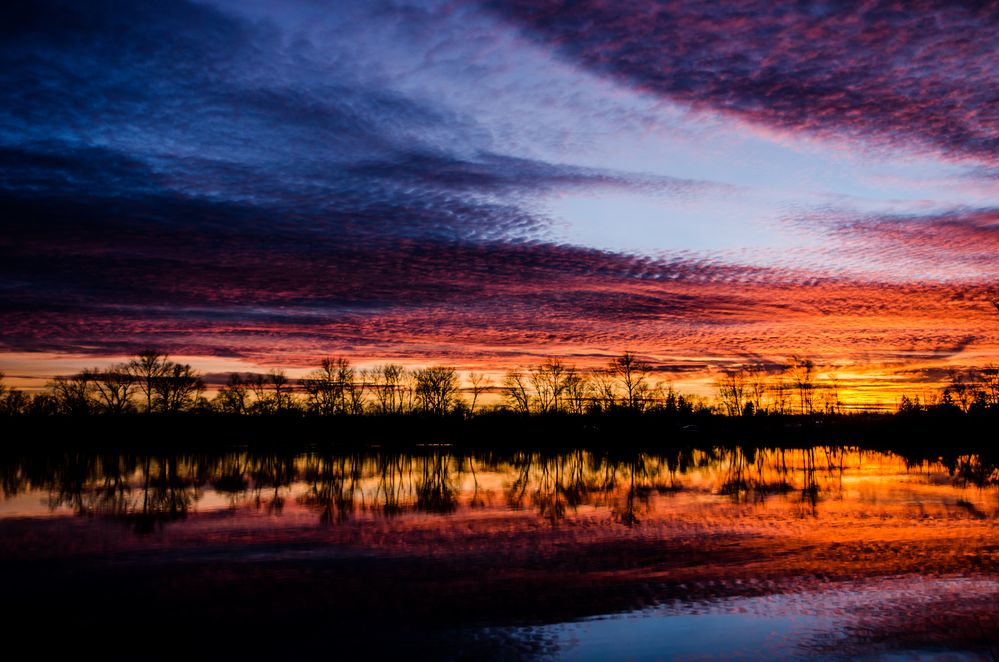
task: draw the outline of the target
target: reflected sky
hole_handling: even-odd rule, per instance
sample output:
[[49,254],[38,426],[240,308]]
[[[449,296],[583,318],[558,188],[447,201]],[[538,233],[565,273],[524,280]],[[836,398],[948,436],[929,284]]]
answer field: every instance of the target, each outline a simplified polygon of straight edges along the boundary
[[[618,615],[598,617],[567,624],[527,628],[516,631],[519,636],[551,639],[560,659],[574,661],[675,659],[702,660],[896,659],[994,660],[985,635],[985,627],[994,628],[996,614],[983,606],[999,597],[999,584],[994,580],[972,580],[961,578],[931,579],[893,577],[865,582],[847,582],[817,589],[758,597],[744,597],[664,606]],[[987,623],[976,622],[984,615]]]

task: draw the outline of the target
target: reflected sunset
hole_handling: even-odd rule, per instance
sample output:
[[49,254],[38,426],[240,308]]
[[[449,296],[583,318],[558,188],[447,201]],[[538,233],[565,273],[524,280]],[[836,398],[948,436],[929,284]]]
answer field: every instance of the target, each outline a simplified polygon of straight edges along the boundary
[[[994,539],[999,508],[996,465],[975,454],[927,460],[833,446],[805,450],[697,448],[662,454],[639,453],[616,458],[579,450],[562,453],[465,453],[441,446],[411,453],[373,450],[354,453],[267,454],[238,452],[153,456],[104,454],[84,463],[67,454],[4,461],[5,496],[0,503],[0,554],[9,562],[81,563],[97,574],[119,566],[148,584],[147,573],[171,572],[171,581],[215,591],[233,576],[252,576],[260,593],[279,593],[281,585],[318,590],[325,609],[366,630],[365,619],[399,618],[401,613],[447,611],[450,626],[473,629],[442,635],[429,620],[408,645],[437,647],[439,636],[462,643],[480,622],[516,623],[593,617],[610,605],[667,632],[686,612],[739,615],[729,627],[758,618],[771,629],[789,616],[809,627],[784,633],[793,656],[828,655],[832,639],[859,651],[896,651],[933,644],[984,653],[980,630],[963,627],[969,618],[995,625],[989,602],[999,590],[983,576],[959,580],[972,565],[977,573],[995,572]],[[600,646],[587,635],[599,620],[543,629],[548,654],[571,658]],[[512,628],[495,645],[506,656],[535,631]],[[212,579],[202,573],[223,557],[228,569]],[[154,581],[148,589],[165,597],[167,589]],[[400,602],[381,602],[387,590]]]

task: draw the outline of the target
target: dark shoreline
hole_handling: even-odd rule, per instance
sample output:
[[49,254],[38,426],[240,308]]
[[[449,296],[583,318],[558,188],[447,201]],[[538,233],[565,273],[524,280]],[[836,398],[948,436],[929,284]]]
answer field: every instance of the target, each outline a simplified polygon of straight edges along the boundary
[[378,415],[327,417],[295,415],[235,416],[201,413],[106,416],[15,416],[0,421],[4,439],[0,448],[27,450],[37,448],[122,449],[167,448],[174,449],[247,448],[303,450],[313,448],[415,448],[426,445],[445,444],[463,450],[484,449],[538,451],[576,449],[649,452],[676,447],[709,445],[778,448],[805,448],[830,444],[899,452],[990,452],[999,449],[999,411],[988,410],[976,413],[926,412],[884,414],[772,415],[733,417],[705,414],[680,417],[671,415],[616,413],[585,415],[523,415],[506,412],[485,412],[474,416]]

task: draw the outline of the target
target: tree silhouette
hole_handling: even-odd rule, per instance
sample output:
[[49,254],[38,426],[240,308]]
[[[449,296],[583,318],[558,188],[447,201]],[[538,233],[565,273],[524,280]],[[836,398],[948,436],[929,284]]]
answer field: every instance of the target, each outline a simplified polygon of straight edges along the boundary
[[775,375],[770,389],[772,393],[773,407],[775,412],[782,415],[789,413],[791,393],[791,386],[783,373]]
[[989,364],[980,370],[983,388],[987,395],[988,404],[992,406],[999,406],[999,367]]
[[133,408],[131,396],[136,386],[128,364],[112,365],[102,370],[95,368],[89,371],[83,371],[89,373],[88,377],[101,408],[104,412],[112,414],[124,414]]
[[409,380],[410,375],[402,365],[394,364],[387,364],[376,367],[365,373],[365,380],[369,383],[379,411],[384,414],[400,414],[412,406],[411,387]]
[[269,380],[271,388],[273,392],[272,397],[274,411],[278,413],[290,411],[294,406],[294,402],[291,392],[291,388],[286,373],[282,370],[271,370],[269,374]]
[[814,401],[813,401],[815,365],[811,359],[803,359],[797,356],[790,358],[788,371],[793,384],[798,393],[800,413],[805,414],[811,414],[814,410]]
[[266,414],[271,412],[271,401],[269,397],[267,379],[264,374],[256,373],[251,376],[247,383],[250,390],[253,394],[254,401],[248,408],[249,413],[258,414]]
[[24,413],[29,407],[32,399],[19,389],[12,389],[3,383],[5,374],[0,370],[0,415],[9,416],[13,416]]
[[336,377],[336,369],[334,359],[327,357],[321,360],[319,368],[310,372],[299,381],[306,394],[308,411],[322,415],[330,415],[334,413],[337,400],[335,392]]
[[746,395],[746,377],[743,370],[725,370],[716,382],[718,399],[728,416],[735,416],[745,413]]
[[322,360],[319,368],[309,373],[300,381],[306,393],[308,408],[315,413],[322,415],[339,415],[351,413],[360,413],[363,408],[362,393],[363,385],[358,385],[355,380],[355,372],[347,359],[327,357]]
[[448,413],[458,402],[458,380],[455,368],[446,366],[439,366],[420,369],[415,372],[416,386],[416,396],[421,409],[426,412],[441,415]]
[[248,413],[249,399],[249,385],[239,373],[234,372],[229,375],[227,384],[220,388],[215,399],[216,409],[223,413],[241,415]]
[[842,403],[840,399],[840,386],[838,376],[834,373],[829,373],[826,377],[826,399],[825,408],[827,413],[836,414],[841,412],[842,407]]
[[567,381],[565,391],[565,396],[566,410],[574,414],[583,414],[590,408],[594,391],[593,382],[589,375],[574,374]]
[[166,413],[178,413],[191,407],[204,390],[204,384],[196,372],[190,365],[168,362],[165,372],[153,381],[153,402],[159,411]]
[[600,408],[605,411],[611,410],[617,405],[618,399],[618,381],[611,370],[600,370],[593,373],[591,381],[594,401],[599,404]]
[[503,387],[505,397],[511,408],[515,411],[525,414],[529,413],[531,408],[531,398],[529,393],[525,376],[520,371],[512,370],[507,372],[504,378]]
[[609,368],[611,373],[622,386],[625,400],[624,405],[632,411],[639,411],[644,408],[645,400],[649,390],[648,377],[651,367],[647,362],[641,360],[629,351],[611,360]]
[[480,395],[486,390],[492,386],[492,381],[485,375],[481,373],[469,372],[468,379],[472,392],[472,398],[469,409],[470,413],[474,414],[476,404]]
[[73,416],[87,415],[93,412],[94,408],[91,396],[92,388],[92,376],[87,372],[82,372],[69,377],[56,377],[49,383],[48,387],[58,412]]
[[565,391],[569,383],[575,376],[575,367],[567,366],[558,358],[550,358],[530,371],[530,380],[535,392],[538,409],[541,413],[561,411],[564,404],[563,400]]
[[136,381],[140,391],[146,397],[146,413],[152,413],[154,392],[157,380],[165,375],[170,363],[166,355],[150,350],[145,350],[130,360],[128,364],[128,370]]
[[748,400],[752,403],[754,412],[761,413],[768,411],[768,406],[765,400],[766,395],[768,391],[768,375],[766,367],[761,364],[754,364],[746,367],[746,395]]

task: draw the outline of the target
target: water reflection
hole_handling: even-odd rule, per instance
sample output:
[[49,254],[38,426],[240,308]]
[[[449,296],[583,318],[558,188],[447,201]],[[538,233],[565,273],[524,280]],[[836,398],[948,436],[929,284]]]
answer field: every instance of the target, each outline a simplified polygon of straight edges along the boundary
[[[406,451],[381,448],[305,452],[139,453],[55,453],[0,457],[0,580],[23,600],[26,624],[57,605],[89,605],[78,625],[84,633],[98,631],[107,612],[136,633],[183,613],[186,623],[261,634],[248,652],[260,657],[259,645],[270,640],[275,655],[286,655],[286,633],[310,637],[307,650],[328,655],[331,630],[354,647],[346,657],[398,659],[418,650],[435,659],[502,659],[542,657],[601,659],[662,656],[714,652],[727,659],[749,646],[757,657],[772,643],[792,659],[927,649],[980,653],[999,644],[999,553],[994,542],[999,511],[996,463],[987,455],[963,455],[928,459],[828,445],[805,449],[682,447],[657,452],[501,452],[428,445]],[[786,626],[787,636],[773,643],[769,633]],[[178,632],[178,646],[189,651],[191,639]],[[580,620],[629,612],[626,619]],[[630,648],[606,647],[615,641],[631,641]],[[141,599],[143,610],[120,609]],[[507,627],[528,622],[528,630]]]
[[[621,456],[578,449],[562,453],[462,453],[445,446],[430,446],[407,452],[378,449],[287,454],[238,451],[212,454],[109,454],[75,453],[7,458],[0,465],[4,498],[8,501],[22,495],[43,495],[47,510],[129,521],[139,533],[154,530],[158,525],[183,519],[193,509],[250,507],[279,516],[289,501],[313,512],[324,526],[342,523],[360,515],[393,518],[410,513],[438,516],[490,508],[532,512],[545,521],[556,522],[577,515],[582,508],[608,513],[620,526],[637,527],[654,508],[652,502],[680,494],[709,495],[721,503],[760,508],[777,499],[803,517],[816,517],[825,502],[842,500],[846,483],[861,489],[895,489],[911,477],[962,490],[990,488],[999,482],[995,461],[977,454],[930,461],[831,446],[802,449],[764,448],[679,448],[660,453],[638,453]],[[959,495],[955,503],[976,518],[994,518],[996,508],[986,509]]]

